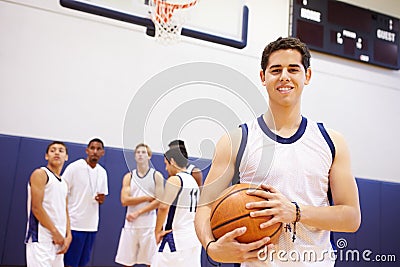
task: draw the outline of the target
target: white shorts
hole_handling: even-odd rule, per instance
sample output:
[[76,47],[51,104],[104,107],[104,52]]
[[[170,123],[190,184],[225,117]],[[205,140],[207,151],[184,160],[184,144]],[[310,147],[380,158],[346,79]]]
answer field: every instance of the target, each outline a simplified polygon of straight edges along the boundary
[[167,243],[162,253],[157,251],[153,262],[152,267],[189,267],[187,266],[194,267],[201,267],[201,246],[197,246],[189,248],[182,250],[178,250],[174,252],[170,251],[168,243]]
[[156,242],[155,238],[154,227],[152,228],[139,228],[135,229],[129,228],[122,228],[119,243],[117,252],[115,262],[127,266],[131,266],[135,264],[142,264],[151,265],[154,256],[157,248]]
[[56,254],[60,247],[56,245],[51,242],[49,243],[30,242],[26,244],[26,257],[27,267],[64,267],[64,263],[63,260],[64,254]]

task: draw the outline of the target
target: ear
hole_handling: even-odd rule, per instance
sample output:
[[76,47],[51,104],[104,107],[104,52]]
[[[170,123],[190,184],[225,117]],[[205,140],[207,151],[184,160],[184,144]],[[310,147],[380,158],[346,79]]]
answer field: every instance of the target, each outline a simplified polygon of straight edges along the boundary
[[85,151],[87,155],[89,154],[88,151],[90,150],[87,148],[86,147]]
[[312,74],[311,68],[309,68],[311,67],[307,68],[306,72],[306,76],[305,85],[308,85],[310,82]]
[[68,153],[65,158],[65,161],[68,161]]
[[265,86],[266,86],[265,79],[265,73],[261,68],[260,73],[260,78],[262,82],[262,85]]
[[47,161],[49,158],[47,152],[45,155],[45,160]]

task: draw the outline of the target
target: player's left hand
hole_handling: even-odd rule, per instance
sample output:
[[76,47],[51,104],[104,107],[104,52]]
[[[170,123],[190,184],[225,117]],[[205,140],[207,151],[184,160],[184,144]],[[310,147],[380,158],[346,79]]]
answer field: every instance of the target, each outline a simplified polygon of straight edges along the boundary
[[103,204],[103,203],[105,200],[105,194],[102,194],[98,193],[95,198],[95,199],[99,204]]
[[261,228],[265,228],[279,222],[286,223],[292,223],[296,218],[296,206],[286,197],[276,189],[270,185],[266,185],[262,184],[261,187],[264,190],[250,190],[247,192],[249,195],[253,195],[261,197],[265,199],[264,201],[255,202],[251,202],[246,204],[246,208],[250,209],[257,208],[262,210],[256,211],[252,211],[250,214],[251,217],[268,216],[273,216],[273,218],[266,222],[259,225]]
[[155,232],[156,243],[159,244],[164,236],[169,233],[173,231],[171,230],[166,230],[168,231],[162,230],[161,231]]

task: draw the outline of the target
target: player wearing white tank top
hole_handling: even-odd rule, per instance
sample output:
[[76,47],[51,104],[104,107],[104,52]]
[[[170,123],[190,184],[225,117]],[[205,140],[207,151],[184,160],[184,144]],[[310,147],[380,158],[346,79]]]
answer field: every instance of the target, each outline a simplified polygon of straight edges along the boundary
[[57,141],[53,141],[47,148],[45,158],[48,162],[47,166],[35,170],[31,176],[28,185],[28,200],[27,204],[28,214],[28,218],[27,229],[25,238],[26,248],[26,258],[27,266],[44,266],[63,267],[63,255],[68,249],[72,238],[67,207],[67,184],[60,176],[61,171],[65,161],[68,159],[68,154],[67,149],[64,143]]
[[[262,55],[260,76],[262,84],[267,90],[269,101],[269,109],[260,117],[232,132],[224,135],[217,144],[212,165],[205,181],[195,223],[197,235],[211,258],[220,262],[240,262],[244,266],[334,266],[333,255],[326,251],[330,249],[329,238],[330,231],[347,232],[355,232],[359,228],[361,217],[357,185],[351,171],[349,151],[342,135],[303,117],[301,113],[301,98],[304,87],[309,84],[311,77],[310,54],[307,46],[295,37],[279,38],[266,46]],[[272,215],[273,219],[260,225],[261,228],[280,222],[291,227],[290,231],[282,233],[277,244],[265,246],[269,237],[247,244],[238,243],[235,238],[245,232],[246,228],[237,228],[215,241],[210,228],[210,205],[229,183],[239,181],[259,184],[263,190],[248,192],[269,200],[246,204],[248,208],[260,208],[260,211],[250,213],[254,217]],[[328,205],[328,187],[330,187],[334,205]],[[314,253],[316,257],[309,259],[305,252]]]
[[200,192],[198,185],[191,175],[186,172],[187,158],[183,155],[177,146],[168,150],[165,154],[164,160],[166,165],[166,169],[170,176],[166,183],[164,193],[158,211],[155,232],[156,240],[158,244],[158,250],[152,265],[154,267],[163,267],[167,266],[182,267],[201,267],[201,245],[197,238],[194,227],[194,219]]
[[[196,181],[199,187],[201,187],[203,182],[203,178],[202,171],[197,167],[193,164],[188,164],[186,167],[186,172],[190,174]],[[168,144],[169,148],[179,147],[180,148],[183,155],[188,159],[188,155],[185,144],[183,140],[182,140],[177,139],[172,141]]]
[[132,266],[136,264],[142,264],[151,265],[153,257],[156,252],[156,241],[154,236],[154,232],[156,221],[156,213],[155,209],[158,207],[160,198],[163,192],[163,177],[161,173],[150,167],[149,162],[152,155],[151,149],[148,145],[141,143],[136,146],[135,153],[136,169],[124,175],[121,193],[121,204],[127,207],[126,217],[123,229],[122,227],[116,258],[115,261],[126,266]]

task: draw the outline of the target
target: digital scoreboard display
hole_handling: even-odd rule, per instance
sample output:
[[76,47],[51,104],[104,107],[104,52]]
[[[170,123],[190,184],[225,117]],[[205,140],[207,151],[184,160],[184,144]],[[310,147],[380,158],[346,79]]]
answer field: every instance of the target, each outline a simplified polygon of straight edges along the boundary
[[400,69],[399,32],[400,20],[397,18],[335,0],[292,0],[291,29],[291,35],[299,38],[308,45],[310,49],[320,52],[342,57],[383,67],[396,70]]

